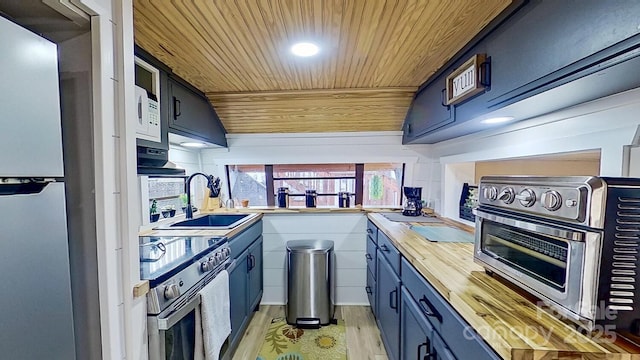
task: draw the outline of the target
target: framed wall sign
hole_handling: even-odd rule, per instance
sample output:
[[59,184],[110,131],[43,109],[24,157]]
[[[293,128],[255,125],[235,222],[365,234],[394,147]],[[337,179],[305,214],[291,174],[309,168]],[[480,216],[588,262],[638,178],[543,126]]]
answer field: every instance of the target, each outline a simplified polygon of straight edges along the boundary
[[486,54],[476,54],[471,58],[451,73],[446,79],[446,105],[450,105],[458,103],[483,91],[488,84],[483,79],[484,76],[483,67],[488,64],[486,61]]

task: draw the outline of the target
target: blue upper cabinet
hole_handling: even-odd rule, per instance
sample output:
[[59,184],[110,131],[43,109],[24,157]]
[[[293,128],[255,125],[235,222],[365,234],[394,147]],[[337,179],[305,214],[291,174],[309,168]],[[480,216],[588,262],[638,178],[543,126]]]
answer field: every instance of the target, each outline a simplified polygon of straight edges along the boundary
[[[491,115],[508,115],[509,110],[518,108],[517,119],[525,119],[640,86],[640,37],[637,16],[640,12],[640,1],[594,0],[573,0],[553,1],[534,0],[515,5],[506,10],[502,22],[494,22],[485,34],[481,34],[421,87],[405,119],[403,143],[433,143],[481,130],[483,126],[472,120]],[[423,111],[421,104],[436,104],[441,102],[441,91],[445,88],[447,76],[475,54],[486,54],[490,62],[490,86],[479,94],[451,106],[451,115],[445,119],[438,111]],[[524,106],[528,102],[535,102],[536,106]]]
[[175,76],[170,76],[168,81],[169,85],[169,131],[176,134],[222,146],[227,148],[226,132],[216,112],[204,94],[194,88],[184,81]]

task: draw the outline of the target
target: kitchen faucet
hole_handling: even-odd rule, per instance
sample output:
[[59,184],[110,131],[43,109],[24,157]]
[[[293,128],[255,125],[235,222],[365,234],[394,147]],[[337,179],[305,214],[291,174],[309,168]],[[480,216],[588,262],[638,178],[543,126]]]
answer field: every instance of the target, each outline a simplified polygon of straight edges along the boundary
[[200,172],[196,172],[188,177],[185,186],[187,201],[185,215],[186,219],[193,219],[193,211],[191,203],[191,193],[190,184],[192,179],[197,175],[201,175],[207,178],[207,187],[212,191],[214,191],[214,179],[213,175],[207,175]]

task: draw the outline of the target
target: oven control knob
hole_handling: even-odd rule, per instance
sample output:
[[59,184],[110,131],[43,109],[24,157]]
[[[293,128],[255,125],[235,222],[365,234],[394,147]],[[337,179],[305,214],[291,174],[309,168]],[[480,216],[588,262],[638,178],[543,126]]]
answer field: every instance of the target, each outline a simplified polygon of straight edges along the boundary
[[503,188],[498,196],[498,199],[502,200],[505,204],[510,204],[514,201],[515,197],[515,192],[513,188],[509,187],[504,187],[506,188]]
[[218,261],[217,256],[213,256],[209,258],[209,262],[211,269],[218,265]]
[[497,198],[497,188],[493,186],[485,186],[483,190],[483,194],[486,199],[491,201],[495,201]]
[[514,197],[519,200],[520,204],[525,207],[531,207],[536,201],[536,196],[534,191],[530,189],[523,189],[519,194]]
[[224,248],[223,251],[224,255],[226,258],[230,257],[230,249],[228,248]]
[[223,255],[222,251],[215,253],[215,255],[216,263],[218,264],[222,263],[224,259],[224,255]]
[[203,272],[207,272],[211,270],[211,265],[209,261],[203,261],[200,265],[201,271]]
[[180,294],[180,290],[178,285],[176,284],[171,284],[164,287],[164,298],[168,300],[177,298]]
[[550,211],[555,211],[559,209],[562,205],[562,198],[558,191],[550,190],[543,193],[541,197],[542,204],[544,208]]

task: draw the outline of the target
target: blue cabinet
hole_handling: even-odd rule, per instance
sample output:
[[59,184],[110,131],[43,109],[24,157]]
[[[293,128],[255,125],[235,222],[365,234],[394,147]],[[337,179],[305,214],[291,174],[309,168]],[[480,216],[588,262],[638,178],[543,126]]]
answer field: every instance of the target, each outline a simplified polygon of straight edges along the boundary
[[411,360],[429,358],[432,350],[432,339],[434,331],[432,326],[404,286],[402,286],[401,299],[401,360]]
[[261,235],[249,248],[246,258],[247,264],[248,292],[248,304],[247,311],[257,310],[263,293],[263,246],[263,239]]
[[432,132],[454,121],[452,114],[452,107],[444,104],[445,79],[447,74],[443,74],[432,81],[434,85],[419,89],[416,94],[407,113],[404,125],[403,143],[410,143],[417,138],[427,133]]
[[377,255],[377,273],[376,280],[377,288],[376,292],[377,314],[377,321],[387,353],[389,359],[399,359],[400,353],[400,287],[401,285],[400,278],[396,273],[391,265],[386,259],[379,249]]
[[248,308],[247,301],[247,273],[245,263],[239,259],[246,259],[248,252],[246,250],[235,259],[234,260],[228,270],[229,272],[230,309],[231,325],[232,330],[230,339],[232,344],[238,342],[242,336],[242,332],[245,327],[245,322],[247,318],[247,313],[246,309]]
[[174,76],[170,76],[168,81],[169,101],[169,128],[170,132],[190,138],[201,140],[225,147],[227,146],[226,136],[226,132],[216,112],[205,96],[201,93],[182,80]]
[[434,347],[434,353],[438,353],[438,358],[449,359],[499,360],[500,358],[491,348],[428,282],[418,272],[407,260],[403,258],[401,267],[402,283],[418,308],[433,328],[434,332],[439,338],[434,335],[431,342]]
[[233,351],[239,342],[251,318],[253,312],[259,305],[263,292],[263,254],[262,221],[258,221],[236,236],[229,239],[229,243],[231,250],[232,263],[228,268],[229,276],[231,325],[232,329],[229,350]]
[[366,252],[365,254],[367,266],[367,277],[365,290],[374,316],[376,316],[377,312],[376,294],[377,288],[376,282],[377,270],[377,238],[378,228],[369,220],[367,224],[366,248]]
[[[405,118],[403,143],[434,143],[486,129],[473,120],[503,108],[494,115],[511,115],[509,106],[517,103],[519,119],[531,118],[640,86],[640,50],[640,34],[638,30],[637,15],[640,11],[640,1],[571,0],[557,1],[531,0],[510,8],[511,14],[481,37],[477,38],[421,86]],[[451,107],[451,113],[442,115],[443,109],[438,107],[446,77],[475,54],[486,54],[490,60],[490,86],[484,92]]]

